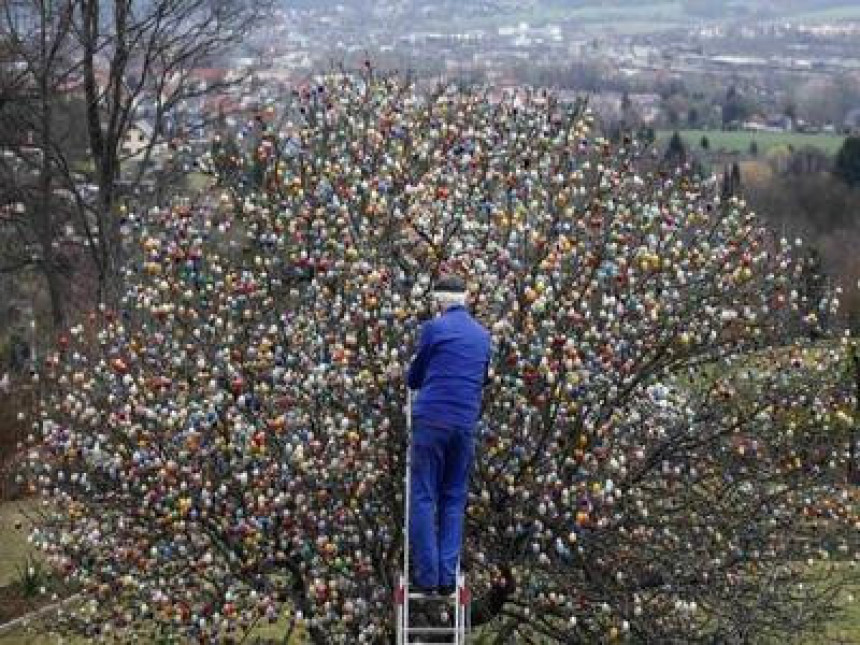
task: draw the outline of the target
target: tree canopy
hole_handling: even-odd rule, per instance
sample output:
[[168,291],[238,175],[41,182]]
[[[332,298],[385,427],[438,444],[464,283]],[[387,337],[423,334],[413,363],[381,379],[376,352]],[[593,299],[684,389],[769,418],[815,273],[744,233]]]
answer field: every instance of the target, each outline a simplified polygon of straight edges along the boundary
[[[804,632],[834,611],[857,551],[856,510],[844,486],[849,396],[842,384],[842,346],[785,345],[784,330],[799,317],[795,283],[803,270],[788,242],[773,239],[738,198],[720,201],[718,182],[649,168],[650,151],[629,140],[616,147],[590,133],[591,118],[581,105],[564,105],[539,92],[495,98],[490,92],[445,89],[419,95],[408,81],[366,72],[333,75],[289,98],[279,123],[250,125],[215,147],[207,164],[219,172],[220,198],[128,215],[141,249],[126,269],[127,290],[118,310],[102,310],[64,337],[43,373],[44,403],[30,443],[32,486],[46,496],[46,512],[34,537],[55,566],[82,585],[87,601],[72,611],[64,626],[94,638],[150,636],[223,640],[288,611],[317,643],[388,642],[393,627],[392,596],[402,545],[402,475],[406,448],[403,374],[419,323],[429,313],[431,280],[443,270],[466,276],[474,312],[493,332],[495,351],[470,499],[464,555],[477,623],[491,623],[501,636],[587,644],[621,637],[636,642],[737,642]],[[803,323],[814,326],[816,312],[802,311]]]

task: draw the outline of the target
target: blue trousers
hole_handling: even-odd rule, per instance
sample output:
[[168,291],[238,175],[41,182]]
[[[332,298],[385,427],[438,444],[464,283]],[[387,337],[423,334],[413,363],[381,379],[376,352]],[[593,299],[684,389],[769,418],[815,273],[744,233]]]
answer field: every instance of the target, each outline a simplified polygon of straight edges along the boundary
[[411,478],[410,537],[414,567],[414,584],[427,588],[454,586],[462,542],[464,517],[468,493],[469,476],[474,456],[474,429],[428,425],[415,418],[413,425]]

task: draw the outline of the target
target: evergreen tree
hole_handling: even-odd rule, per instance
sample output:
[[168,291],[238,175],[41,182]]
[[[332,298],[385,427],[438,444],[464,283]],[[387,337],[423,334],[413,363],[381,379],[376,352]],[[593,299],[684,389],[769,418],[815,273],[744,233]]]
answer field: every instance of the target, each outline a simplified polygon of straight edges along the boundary
[[846,139],[838,153],[836,159],[834,171],[835,175],[850,186],[860,186],[860,136],[854,135]]
[[694,128],[698,127],[699,123],[699,110],[695,107],[691,107],[688,111],[687,120],[689,127]]
[[724,170],[721,185],[721,196],[724,201],[729,200],[734,194],[734,187],[731,174],[727,166]]
[[723,108],[722,117],[724,127],[730,126],[738,123],[744,120],[749,114],[749,107],[743,96],[739,92],[733,84],[728,90],[722,108]]
[[687,161],[687,148],[679,132],[675,131],[669,141],[664,156],[664,161],[678,165],[681,165]]
[[655,143],[656,139],[656,133],[653,127],[649,126],[643,126],[638,129],[636,135],[637,139],[641,142],[646,146],[651,146]]

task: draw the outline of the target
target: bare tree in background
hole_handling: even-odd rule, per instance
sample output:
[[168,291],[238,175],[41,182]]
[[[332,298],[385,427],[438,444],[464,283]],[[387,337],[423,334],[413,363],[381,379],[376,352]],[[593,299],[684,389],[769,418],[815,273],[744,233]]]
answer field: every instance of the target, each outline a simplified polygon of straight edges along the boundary
[[[272,5],[266,2],[228,2],[224,0],[0,0],[3,22],[0,35],[4,63],[0,91],[3,122],[0,144],[4,151],[3,214],[0,224],[0,270],[16,272],[36,265],[45,276],[54,326],[62,326],[65,316],[63,280],[71,268],[59,252],[64,234],[78,241],[96,272],[98,289],[90,299],[109,299],[118,292],[119,268],[123,260],[120,197],[120,179],[128,192],[135,193],[145,178],[154,147],[165,139],[165,122],[182,102],[225,88],[236,80],[199,85],[192,74],[196,68],[222,64],[223,56],[245,40]],[[129,159],[121,146],[145,102],[151,107],[150,126],[135,172],[128,177],[123,164]]]
[[0,161],[2,212],[0,216],[0,273],[15,273],[34,269],[43,277],[50,304],[52,323],[62,326],[66,313],[65,293],[68,261],[62,238],[70,217],[63,195],[61,178],[70,176],[66,164],[74,157],[71,133],[74,127],[65,116],[75,112],[64,90],[75,73],[72,14],[73,2],[53,2],[49,0],[3,2],[2,25],[3,69],[0,79],[0,144],[3,153]]
[[145,149],[140,171],[131,183],[139,185],[155,144],[163,136],[166,116],[181,102],[224,87],[222,83],[199,88],[189,74],[194,69],[208,64],[245,39],[272,5],[266,2],[215,0],[158,0],[154,2],[127,0],[78,0],[83,81],[87,107],[87,129],[99,192],[95,213],[98,229],[102,233],[92,248],[102,290],[113,291],[122,257],[120,222],[117,212],[117,181],[120,175],[122,139],[134,120],[137,106],[144,97],[155,101],[153,127]]

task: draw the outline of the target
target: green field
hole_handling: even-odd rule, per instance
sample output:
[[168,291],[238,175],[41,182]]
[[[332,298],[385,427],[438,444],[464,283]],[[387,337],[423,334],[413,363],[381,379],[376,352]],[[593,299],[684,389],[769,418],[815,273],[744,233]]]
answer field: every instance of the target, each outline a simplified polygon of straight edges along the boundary
[[[72,637],[46,634],[24,628],[20,628],[6,632],[0,632],[0,645],[61,645],[84,645],[92,641],[81,637]],[[262,627],[253,631],[246,641],[247,645],[252,645],[263,640],[268,641],[275,640],[282,642],[288,622],[283,621],[274,625]],[[306,640],[299,635],[291,638],[287,645],[305,645]]]
[[611,5],[601,4],[597,6],[585,6],[573,8],[563,11],[559,11],[559,16],[572,21],[580,21],[588,23],[616,25],[628,22],[651,23],[655,29],[667,26],[667,22],[682,22],[684,18],[684,11],[682,2],[658,2],[627,5]]
[[[776,5],[760,0],[756,2],[735,0],[734,5],[743,7],[742,13],[735,10],[715,11],[706,18],[690,10],[688,3],[682,0],[608,0],[600,3],[568,0],[541,0],[526,9],[508,4],[503,11],[491,13],[467,13],[458,17],[456,29],[484,28],[489,29],[526,23],[532,26],[544,26],[550,24],[576,25],[585,33],[592,33],[596,36],[610,34],[651,33],[698,24],[704,19],[710,22],[731,22],[743,17],[810,23],[818,23],[849,20],[860,20],[860,3],[845,1],[834,6],[810,9],[797,4],[788,6]],[[423,22],[424,28],[448,31],[453,27],[450,20],[434,17]]]
[[208,175],[198,172],[191,172],[185,176],[185,187],[192,193],[198,193],[210,187],[213,183],[212,178]]
[[[537,27],[551,24],[572,23],[578,25],[585,31],[594,30],[624,33],[646,33],[681,26],[686,23],[683,3],[677,0],[661,0],[656,2],[635,3],[611,2],[572,7],[552,2],[544,2],[533,8],[486,15],[466,15],[457,19],[457,28],[496,28],[524,23]],[[427,20],[427,28],[450,29],[451,21],[439,20]]]
[[[700,143],[704,135],[709,139],[709,152],[735,152],[747,154],[752,141],[757,142],[759,155],[765,155],[769,151],[775,148],[785,146],[791,146],[798,149],[808,146],[818,148],[829,155],[835,155],[845,140],[844,135],[830,134],[807,134],[790,132],[784,133],[706,130],[681,130],[680,134],[689,148],[695,151],[701,151]],[[665,144],[672,135],[672,131],[661,131],[658,135],[658,143]]]
[[832,21],[860,20],[860,4],[847,4],[840,6],[825,8],[792,14],[790,18],[795,21],[817,22]]
[[26,563],[27,557],[33,553],[33,548],[27,543],[28,528],[23,522],[20,528],[16,528],[16,523],[24,519],[21,513],[33,508],[33,503],[15,502],[0,503],[0,587],[10,584],[18,577],[17,567],[22,566]]

